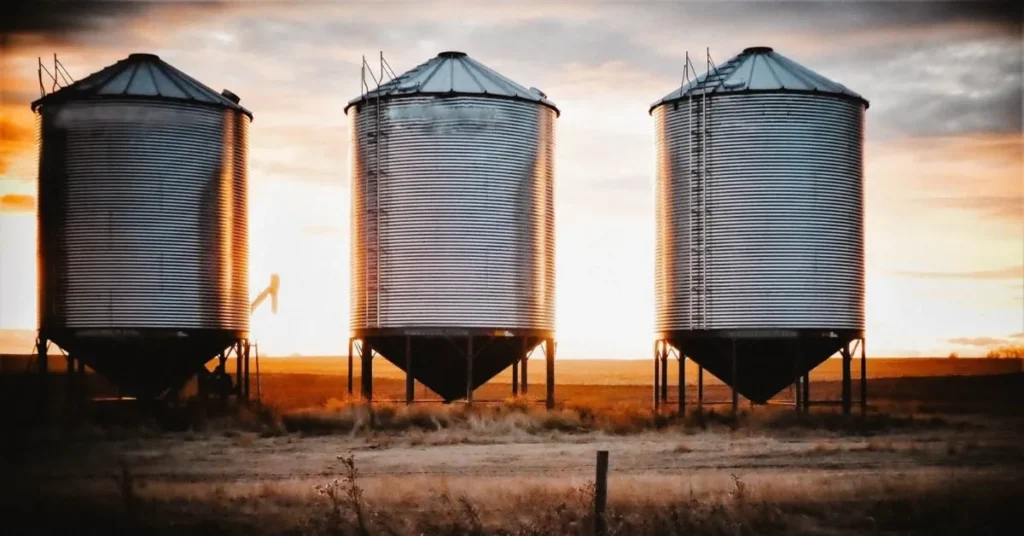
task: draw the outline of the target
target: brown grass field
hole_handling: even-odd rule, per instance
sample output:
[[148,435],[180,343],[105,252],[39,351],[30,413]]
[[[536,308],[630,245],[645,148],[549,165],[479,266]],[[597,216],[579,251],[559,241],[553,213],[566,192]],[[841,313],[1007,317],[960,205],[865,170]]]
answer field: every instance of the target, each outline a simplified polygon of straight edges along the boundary
[[[816,407],[810,415],[795,415],[785,391],[771,406],[751,406],[745,402],[737,419],[715,404],[683,416],[649,411],[648,362],[559,362],[558,408],[549,412],[537,403],[543,391],[542,370],[531,370],[531,398],[510,399],[506,373],[479,390],[477,406],[426,402],[409,408],[388,401],[369,407],[346,397],[343,359],[263,360],[263,406],[239,409],[189,405],[173,415],[146,415],[130,404],[92,402],[75,419],[56,417],[47,425],[25,426],[24,375],[0,375],[0,393],[4,400],[0,511],[11,534],[67,533],[346,534],[592,534],[595,452],[610,451],[608,534],[1002,534],[1017,523],[1017,512],[1024,499],[1024,419],[1020,413],[1024,381],[1018,360],[873,360],[869,362],[869,415],[844,418],[831,406]],[[815,400],[837,399],[839,388],[832,362],[811,374]],[[404,389],[400,373],[382,366],[374,389],[380,399],[397,399]],[[705,397],[710,402],[727,400],[729,390],[708,378]],[[53,373],[53,410],[60,416],[62,376]],[[90,393],[103,395],[109,387],[90,374]]]

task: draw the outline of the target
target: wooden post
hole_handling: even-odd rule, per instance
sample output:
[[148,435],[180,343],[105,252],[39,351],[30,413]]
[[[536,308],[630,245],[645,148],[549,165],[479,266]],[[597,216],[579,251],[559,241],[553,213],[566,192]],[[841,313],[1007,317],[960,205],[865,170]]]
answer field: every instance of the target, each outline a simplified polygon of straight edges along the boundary
[[852,391],[851,366],[852,358],[848,343],[841,349],[842,369],[842,408],[844,417],[851,415],[852,397]]
[[546,408],[550,410],[554,408],[555,402],[555,368],[554,370],[555,360],[556,344],[554,339],[546,339],[546,377],[547,381],[546,402]]
[[466,353],[467,367],[466,372],[467,376],[466,385],[466,391],[467,405],[471,406],[473,402],[472,398],[473,390],[473,337],[469,336],[467,339],[467,346]]
[[373,349],[368,339],[364,339],[362,346],[362,368],[361,373],[362,395],[363,399],[367,402],[372,402],[373,396],[373,386],[372,369]]
[[352,395],[354,390],[353,379],[353,351],[354,339],[349,337],[348,348],[348,368],[347,389],[348,395]]
[[866,339],[862,338],[860,347],[861,351],[860,362],[861,373],[860,384],[860,388],[861,392],[860,397],[860,406],[862,417],[867,415],[867,376],[866,353]]
[[406,356],[406,405],[412,405],[414,401],[414,385],[413,366],[412,343],[410,336],[406,336],[405,352]]
[[595,505],[594,520],[595,534],[599,536],[606,536],[607,531],[605,515],[607,499],[607,478],[609,453],[605,450],[599,450],[597,453],[597,461],[595,487]]

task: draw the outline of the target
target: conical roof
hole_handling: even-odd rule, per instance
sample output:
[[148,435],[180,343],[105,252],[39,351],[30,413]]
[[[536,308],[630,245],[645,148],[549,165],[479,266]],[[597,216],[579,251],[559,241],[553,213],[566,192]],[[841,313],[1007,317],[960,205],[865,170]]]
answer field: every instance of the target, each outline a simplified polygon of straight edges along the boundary
[[470,57],[463,52],[447,51],[408,71],[361,96],[350,101],[345,109],[365,100],[376,97],[379,91],[381,97],[393,97],[422,94],[427,95],[483,95],[535,102],[545,105],[559,112],[556,106],[546,98],[546,94],[535,88],[527,88],[507,78]]
[[135,53],[120,61],[33,102],[31,110],[36,110],[39,106],[62,102],[110,97],[128,98],[163,99],[190,102],[239,110],[252,118],[252,113],[238,104],[237,98],[229,92],[221,94],[201,83],[152,54]]
[[658,106],[693,95],[712,94],[795,92],[836,95],[859,101],[867,107],[869,103],[860,94],[805,67],[776,52],[771,47],[752,47],[745,50],[725,63],[716,67],[709,73],[704,73],[651,105],[651,111]]

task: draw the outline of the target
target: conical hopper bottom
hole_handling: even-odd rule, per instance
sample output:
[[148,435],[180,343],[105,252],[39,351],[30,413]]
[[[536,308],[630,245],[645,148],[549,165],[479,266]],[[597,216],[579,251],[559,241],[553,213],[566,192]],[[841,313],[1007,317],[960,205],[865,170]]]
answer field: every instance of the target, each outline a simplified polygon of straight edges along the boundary
[[[670,340],[672,345],[683,350],[686,355],[703,368],[728,385],[733,386],[743,396],[756,403],[764,403],[790,385],[798,378],[815,368],[850,342],[850,339],[832,338],[801,338],[797,339],[777,338],[695,338]],[[734,383],[732,367],[733,344],[735,344],[736,374]]]
[[238,341],[237,337],[231,334],[216,333],[181,338],[173,337],[97,337],[55,336],[51,339],[72,356],[78,359],[119,387],[125,395],[143,398],[159,398],[169,391],[180,387],[203,366],[226,348]]
[[[467,337],[435,337],[413,336],[410,341],[413,358],[412,373],[413,377],[448,402],[466,397],[467,391]],[[523,355],[524,339],[527,344],[526,348],[532,348],[542,341],[537,337],[473,337],[472,388],[476,388],[485,383],[504,370]],[[369,337],[370,343],[377,352],[401,370],[406,371],[406,337],[402,336]]]

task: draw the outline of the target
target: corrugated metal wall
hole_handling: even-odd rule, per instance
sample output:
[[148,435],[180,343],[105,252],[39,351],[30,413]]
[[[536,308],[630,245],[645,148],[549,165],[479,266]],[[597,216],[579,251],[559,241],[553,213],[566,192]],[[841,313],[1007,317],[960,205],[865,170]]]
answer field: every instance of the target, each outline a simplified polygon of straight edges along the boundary
[[[708,329],[747,328],[809,328],[864,329],[863,170],[863,103],[833,96],[790,93],[709,96],[707,116],[707,250],[706,254]],[[691,257],[697,244],[691,240],[691,201],[691,162],[700,167],[699,152],[690,147],[691,131],[701,132],[699,95],[693,98],[693,125],[687,99],[655,108],[657,159],[656,201],[657,221],[656,288],[656,331],[697,329],[691,314]]]
[[157,102],[111,100],[44,106],[36,116],[41,139],[39,196],[40,318],[41,328],[141,328],[216,329],[249,332],[247,167],[249,118],[238,111],[218,107]]
[[448,97],[418,96],[382,100],[379,139],[377,133],[375,100],[349,109],[352,168],[351,328],[482,327],[553,329],[555,305],[554,282],[554,110],[546,106],[512,99],[466,96]]

